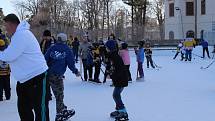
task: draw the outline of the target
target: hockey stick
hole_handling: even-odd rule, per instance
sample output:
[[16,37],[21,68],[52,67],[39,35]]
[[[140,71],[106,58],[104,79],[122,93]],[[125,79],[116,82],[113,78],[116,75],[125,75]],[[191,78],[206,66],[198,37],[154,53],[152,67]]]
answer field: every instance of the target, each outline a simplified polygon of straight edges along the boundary
[[158,65],[153,61],[153,62],[155,66],[155,67],[159,68],[163,68],[162,67]]
[[105,74],[105,73],[101,67],[100,69],[103,74]]
[[193,55],[199,57],[199,58],[203,58],[203,57],[197,54],[193,53],[192,52]]
[[84,81],[82,77],[82,59],[80,57],[80,76],[82,80],[83,81]]
[[139,75],[138,71],[138,67],[137,66],[136,78],[137,81],[139,79],[138,75]]
[[205,67],[201,67],[200,69],[206,69],[210,67],[215,61],[214,59],[209,65]]

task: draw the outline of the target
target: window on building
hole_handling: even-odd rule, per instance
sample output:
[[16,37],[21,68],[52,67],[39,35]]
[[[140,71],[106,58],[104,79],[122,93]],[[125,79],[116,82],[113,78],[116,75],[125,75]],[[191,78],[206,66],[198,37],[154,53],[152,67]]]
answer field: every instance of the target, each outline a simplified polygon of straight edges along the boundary
[[194,2],[186,2],[186,15],[189,16],[194,16]]
[[174,3],[170,3],[169,6],[169,16],[172,17],[174,16]]
[[174,40],[174,33],[175,32],[171,31],[169,33],[169,38],[170,40]]
[[204,37],[204,30],[201,30],[200,35],[201,39],[205,38]]
[[187,31],[186,36],[186,37],[190,37],[194,38],[194,31],[191,30]]
[[206,5],[205,0],[201,0],[201,14],[204,15],[206,14]]

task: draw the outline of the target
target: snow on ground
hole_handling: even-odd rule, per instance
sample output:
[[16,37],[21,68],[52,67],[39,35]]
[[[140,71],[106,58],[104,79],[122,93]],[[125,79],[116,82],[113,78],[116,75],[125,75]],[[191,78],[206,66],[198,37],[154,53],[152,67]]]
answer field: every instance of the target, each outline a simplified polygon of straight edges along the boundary
[[[146,60],[144,65],[144,69],[146,81],[144,82],[136,82],[136,69],[137,67],[135,59],[134,51],[130,51],[132,61],[131,68],[132,77],[134,81],[123,91],[122,97],[128,112],[130,121],[214,121],[215,107],[215,82],[214,78],[215,68],[215,64],[209,68],[204,70],[200,69],[201,66],[207,66],[213,59],[203,59],[197,56],[193,56],[192,62],[188,62],[180,61],[179,57],[175,60],[172,59],[175,53],[170,50],[164,50],[162,51],[154,51],[153,59],[157,65],[162,66],[160,70],[148,69],[146,67]],[[115,106],[112,97],[113,87],[108,86],[112,83],[108,79],[106,84],[99,85],[91,84],[93,83],[82,82],[80,78],[75,77],[71,71],[67,70],[65,82],[65,104],[70,108],[74,108],[76,111],[76,115],[70,120],[75,121],[114,121],[109,117],[109,113],[113,111]],[[10,101],[0,102],[0,121],[18,121],[19,117],[17,112],[16,101],[17,99],[15,89],[16,80],[12,79],[12,97]],[[50,103],[50,115],[51,121],[54,121],[55,115],[55,98]],[[201,47],[196,47],[194,51],[195,54],[201,55],[202,51]],[[79,68],[80,64],[76,64],[77,68]],[[211,47],[209,51],[213,51]],[[101,75],[101,79],[103,79],[103,75]]]

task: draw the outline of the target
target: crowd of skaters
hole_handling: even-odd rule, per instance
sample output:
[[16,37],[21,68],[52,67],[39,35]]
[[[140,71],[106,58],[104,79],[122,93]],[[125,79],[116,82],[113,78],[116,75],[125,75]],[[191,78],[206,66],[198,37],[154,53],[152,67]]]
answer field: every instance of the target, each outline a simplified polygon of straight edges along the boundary
[[[206,53],[208,58],[210,59],[211,58],[210,56],[208,47],[209,45],[207,40],[203,38],[200,40],[201,41],[197,43],[192,34],[188,34],[186,38],[185,39],[180,41],[177,47],[175,57],[174,55],[173,59],[176,59],[180,52],[181,56],[181,59],[179,60],[184,61],[182,60],[187,61],[191,61],[192,59],[192,55],[198,56],[204,59],[205,57],[205,53]],[[198,45],[201,45],[202,47],[202,57],[201,55],[197,55],[193,53],[192,54],[193,49]],[[215,47],[214,45],[214,49],[212,53],[215,53]]]
[[[77,77],[82,76],[81,74],[74,64],[80,61],[83,65],[83,81],[88,81],[98,83],[105,83],[108,76],[111,78],[114,87],[113,94],[113,98],[116,104],[115,109],[110,115],[114,117],[128,117],[126,108],[121,98],[121,94],[124,88],[128,86],[128,82],[132,81],[130,70],[130,65],[131,63],[128,48],[128,44],[120,39],[117,39],[114,34],[110,34],[105,42],[101,40],[95,41],[90,40],[89,35],[84,33],[82,40],[77,37],[69,36],[64,33],[58,33],[56,37],[52,36],[49,30],[44,31],[40,45],[30,30],[29,31],[30,26],[27,21],[19,21],[18,17],[14,14],[9,14],[4,18],[6,31],[10,38],[9,40],[1,30],[0,33],[0,101],[3,101],[3,89],[5,93],[6,100],[9,100],[11,96],[10,87],[10,72],[12,72],[17,82],[16,88],[18,99],[18,110],[21,121],[49,121],[49,110],[48,103],[51,98],[51,89],[56,99],[56,115],[55,120],[60,121],[64,120],[75,114],[75,110],[67,108],[63,101],[64,97],[64,74],[67,68],[68,67]],[[152,50],[149,41],[138,41],[138,46],[135,50],[136,58],[138,64],[137,71],[138,80],[144,79],[144,72],[143,67],[144,59],[146,56],[147,68],[151,67],[156,68],[152,58]],[[192,51],[196,44],[195,40],[191,37],[188,36],[185,40],[180,42],[178,46],[178,50],[174,58],[175,59],[180,52],[181,54],[181,60],[185,59],[185,61],[191,61],[192,57]],[[207,52],[209,59],[208,45],[207,41],[202,41],[201,44],[203,47],[203,59],[205,56],[205,51]],[[104,76],[103,80],[100,79],[101,66],[105,66]]]
[[[78,55],[84,67],[84,76],[83,81],[92,81],[100,83],[99,77],[101,65],[103,62],[106,68],[105,72],[106,78],[108,74],[112,80],[114,88],[113,93],[113,98],[116,104],[115,107],[115,111],[111,113],[111,116],[120,118],[122,117],[127,118],[128,116],[126,109],[121,98],[121,94],[124,88],[128,86],[128,81],[131,81],[131,75],[129,69],[130,63],[130,59],[126,43],[120,44],[120,48],[113,34],[110,35],[106,43],[100,42],[100,43],[89,41],[89,37],[84,35],[84,38],[80,43],[75,36],[74,41],[69,42],[66,33],[58,33],[56,37],[52,36],[50,30],[45,30],[40,45],[36,38],[30,30],[30,26],[27,21],[20,21],[15,14],[9,14],[3,19],[7,35],[11,39],[3,38],[4,34],[1,33],[0,46],[0,57],[1,63],[0,73],[7,72],[5,76],[10,77],[10,70],[17,82],[16,88],[17,94],[17,104],[19,116],[21,121],[49,121],[49,100],[51,100],[51,89],[56,99],[56,114],[55,121],[61,121],[67,119],[75,114],[75,110],[67,108],[63,101],[64,97],[64,85],[63,81],[65,72],[67,67],[77,76],[81,76],[79,71],[74,64],[78,62]],[[6,100],[10,100],[10,84],[7,83],[8,88],[2,87],[0,91],[2,99],[0,101],[3,101],[3,89],[5,92]],[[94,78],[92,75],[92,67],[95,67]],[[10,83],[10,80],[3,79],[8,83]],[[6,40],[11,40],[7,44]],[[4,68],[3,65],[7,65]]]

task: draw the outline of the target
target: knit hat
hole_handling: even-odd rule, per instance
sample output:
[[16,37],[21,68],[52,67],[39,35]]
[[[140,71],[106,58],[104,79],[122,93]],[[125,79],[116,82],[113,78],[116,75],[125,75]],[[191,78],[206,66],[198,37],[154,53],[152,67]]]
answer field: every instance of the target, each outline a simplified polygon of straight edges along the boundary
[[127,43],[122,43],[121,46],[122,49],[127,49],[128,45]]
[[112,51],[116,51],[117,50],[117,46],[116,41],[112,40],[108,40],[105,45],[108,50]]
[[43,36],[51,36],[51,32],[49,30],[45,30],[43,33]]
[[138,44],[139,46],[143,47],[145,43],[145,41],[139,41]]
[[57,38],[59,41],[66,42],[67,40],[67,35],[64,33],[59,33],[58,35],[57,33]]

